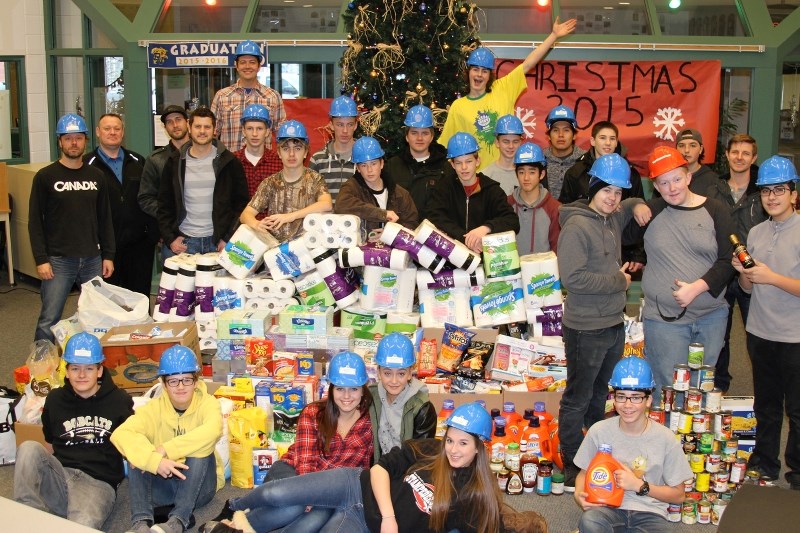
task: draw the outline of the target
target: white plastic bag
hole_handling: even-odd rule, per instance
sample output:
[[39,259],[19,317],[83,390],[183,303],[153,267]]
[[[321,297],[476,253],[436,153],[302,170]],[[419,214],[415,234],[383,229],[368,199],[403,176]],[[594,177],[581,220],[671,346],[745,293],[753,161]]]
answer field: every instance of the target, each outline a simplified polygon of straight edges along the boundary
[[149,314],[149,299],[144,295],[116,286],[107,283],[98,276],[82,284],[78,304],[78,317],[81,328],[85,331],[94,334],[107,331],[110,327],[149,323],[153,321]]
[[0,386],[0,465],[11,464],[15,462],[16,450],[16,440],[14,430],[14,423],[16,420],[15,407],[20,400],[20,395],[14,390]]

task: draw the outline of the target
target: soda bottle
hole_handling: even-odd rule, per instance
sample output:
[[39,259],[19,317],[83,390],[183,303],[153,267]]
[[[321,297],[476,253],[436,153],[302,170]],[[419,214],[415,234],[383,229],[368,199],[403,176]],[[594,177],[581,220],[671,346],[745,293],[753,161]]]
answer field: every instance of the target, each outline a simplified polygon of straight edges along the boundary
[[755,266],[755,262],[749,253],[745,245],[741,242],[736,234],[732,234],[728,237],[734,248],[734,252],[736,256],[740,261],[742,265],[746,270]]
[[546,411],[545,402],[535,402],[533,411],[536,416],[540,419],[540,425],[549,431],[550,424],[554,418],[552,414],[551,414]]
[[604,504],[611,507],[620,507],[625,491],[617,485],[613,474],[615,470],[621,469],[621,465],[612,455],[612,446],[607,444],[603,444],[598,447],[598,452],[588,466],[585,478],[585,491],[588,495],[586,501],[592,503]]
[[528,450],[526,440],[522,439],[520,443],[520,471],[522,479],[523,489],[525,493],[533,493],[536,487],[539,462],[539,457]]
[[454,400],[450,399],[443,400],[442,408],[437,416],[437,424],[435,437],[438,439],[444,439],[447,427],[444,423],[454,410]]
[[520,437],[526,440],[529,453],[532,453],[540,458],[551,460],[553,459],[552,448],[548,431],[540,425],[540,418],[534,417],[529,421],[529,425],[522,431]]
[[506,434],[512,437],[517,442],[519,442],[522,423],[522,418],[516,411],[514,402],[504,402],[502,416],[506,422]]
[[506,447],[514,441],[513,437],[505,433],[505,420],[502,416],[495,419],[495,431],[492,437],[490,445],[490,462],[498,461],[505,462],[505,455]]

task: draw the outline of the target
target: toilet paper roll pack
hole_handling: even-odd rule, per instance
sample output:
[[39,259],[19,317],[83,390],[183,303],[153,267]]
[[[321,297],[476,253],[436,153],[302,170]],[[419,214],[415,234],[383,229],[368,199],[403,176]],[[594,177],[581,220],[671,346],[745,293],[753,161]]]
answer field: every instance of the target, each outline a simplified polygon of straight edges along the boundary
[[472,307],[474,320],[477,327],[493,326],[515,322],[522,322],[526,320],[526,314],[524,304],[521,275],[509,277],[488,279],[484,285],[472,288],[470,302]]
[[560,279],[556,254],[551,251],[542,253],[525,255],[520,258],[521,272],[523,282],[524,298],[526,309],[533,310],[547,306],[558,305],[563,302]]
[[437,274],[421,269],[417,273],[417,282],[418,288],[423,289],[462,288],[469,288],[473,286],[479,286],[485,284],[485,277],[482,270],[479,269],[470,274],[465,271],[460,269],[448,270],[443,270]]
[[210,338],[217,339],[216,319],[211,321],[197,321],[197,327],[198,337],[202,339]]
[[359,282],[357,274],[353,269],[347,268],[340,268],[335,259],[337,255],[336,250],[321,248],[317,248],[311,252],[315,262],[317,271],[327,286],[336,303],[336,308],[341,309],[347,307],[357,302],[359,298],[358,292]]
[[331,249],[356,247],[362,242],[360,217],[353,215],[324,213],[315,213],[306,216],[303,221],[304,231],[303,240],[308,249],[323,247]]
[[445,258],[438,255],[432,250],[416,240],[416,236],[414,232],[397,223],[391,222],[387,222],[380,237],[380,241],[396,249],[403,250],[409,253],[412,258],[421,266],[435,273],[437,273],[444,268],[446,262]]
[[214,313],[218,316],[223,312],[230,309],[242,309],[246,298],[245,293],[245,286],[246,282],[243,280],[239,280],[229,275],[223,275],[215,277],[214,284]]
[[281,244],[277,247],[269,250],[264,254],[264,260],[273,280],[284,280],[297,277],[315,268],[315,264],[309,250],[303,242],[302,238],[298,238]]
[[445,323],[450,323],[462,327],[473,327],[473,321],[472,310],[470,306],[471,288],[453,288],[433,289],[419,288],[419,307],[421,324],[423,328],[440,327]]
[[361,288],[360,303],[361,307],[369,311],[379,310],[403,312],[412,312],[417,268],[411,267],[401,271],[366,265],[363,269],[363,279]]
[[318,271],[314,270],[304,274],[297,278],[295,284],[297,288],[298,294],[303,305],[315,305],[332,306],[335,304],[335,300],[330,290],[322,277]]
[[382,242],[376,242],[362,245],[358,247],[346,249],[339,249],[338,254],[338,264],[345,268],[349,267],[378,266],[398,270],[402,270],[408,267],[411,259],[407,251],[393,248]]
[[278,247],[278,242],[269,232],[259,232],[242,223],[227,243],[223,251],[218,254],[218,262],[232,275],[238,279],[244,279],[259,267],[264,258],[264,253],[271,248]]
[[515,232],[509,231],[495,234],[488,234],[482,238],[483,262],[483,267],[485,275],[490,278],[503,277],[516,275],[520,273],[520,259],[517,248]]
[[481,264],[481,260],[479,256],[473,252],[462,243],[450,238],[443,232],[439,230],[430,222],[426,218],[416,229],[416,234],[415,239],[429,248],[440,256],[446,258],[448,262],[461,269],[465,270],[469,273],[473,273]]

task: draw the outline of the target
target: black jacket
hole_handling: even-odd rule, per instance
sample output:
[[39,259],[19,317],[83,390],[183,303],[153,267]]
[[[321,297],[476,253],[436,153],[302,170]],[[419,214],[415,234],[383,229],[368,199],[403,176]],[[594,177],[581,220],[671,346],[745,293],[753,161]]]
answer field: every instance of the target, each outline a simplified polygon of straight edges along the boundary
[[[218,151],[213,163],[216,180],[213,193],[212,210],[213,233],[212,238],[215,244],[221,240],[227,242],[239,226],[239,216],[250,200],[243,165],[220,141],[213,141]],[[184,200],[184,190],[186,154],[193,143],[189,142],[182,147],[179,153],[173,154],[166,163],[159,188],[158,211],[158,220],[161,236],[168,246],[181,234],[179,227],[186,216]]]
[[138,201],[141,208],[144,212],[153,217],[157,218],[159,188],[164,167],[171,156],[179,154],[179,151],[171,141],[167,145],[156,149],[150,155],[145,161],[141,181],[138,197]]
[[750,180],[746,190],[738,202],[734,202],[727,182],[730,178],[730,172],[722,175],[713,188],[708,189],[706,196],[716,199],[729,206],[737,229],[737,234],[742,242],[746,242],[749,231],[756,225],[768,218],[762,204],[759,189],[756,185],[758,173],[758,165],[752,165],[750,169]]
[[509,203],[506,195],[499,183],[481,173],[477,173],[480,187],[469,199],[461,182],[455,175],[443,177],[433,189],[428,209],[428,220],[452,238],[463,243],[465,234],[482,225],[488,226],[491,234],[509,231],[518,232],[520,227],[518,217]]
[[111,433],[119,427],[133,412],[133,401],[128,393],[118,388],[113,382],[108,369],[104,369],[98,392],[92,397],[85,399],[77,395],[70,384],[69,380],[65,380],[64,386],[52,390],[46,398],[42,414],[43,433],[46,441],[53,446],[54,455],[64,467],[78,469],[98,480],[106,482],[116,489],[124,477],[122,456],[110,440]]
[[105,162],[99,153],[99,148],[85,155],[84,160],[85,164],[98,168],[106,176],[117,250],[121,250],[126,246],[146,239],[155,244],[159,238],[158,226],[156,220],[141,210],[138,201],[138,197],[145,158],[139,154],[121,147],[119,151],[123,154],[122,183],[120,183],[113,171]]
[[[589,149],[565,174],[559,199],[559,201],[565,205],[578,200],[588,199],[590,177],[588,173],[596,159],[594,156],[594,149]],[[630,177],[631,183],[631,189],[622,189],[622,200],[632,197],[644,198],[644,193],[641,180],[641,176],[636,168],[630,165],[631,173]]]
[[446,149],[434,141],[429,147],[430,155],[427,160],[420,162],[413,158],[407,145],[403,152],[388,159],[383,171],[383,175],[388,177],[397,184],[408,190],[418,210],[420,221],[428,217],[428,203],[431,193],[437,182],[445,176],[455,176],[455,172],[446,157]]

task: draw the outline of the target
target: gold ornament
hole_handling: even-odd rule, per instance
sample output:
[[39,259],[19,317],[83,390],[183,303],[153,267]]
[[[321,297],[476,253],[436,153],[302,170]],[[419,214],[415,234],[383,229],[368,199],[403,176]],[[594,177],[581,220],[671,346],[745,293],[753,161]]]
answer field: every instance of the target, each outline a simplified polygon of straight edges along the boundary
[[443,45],[443,49],[446,50],[450,49],[449,48],[449,44],[445,43]]
[[371,69],[370,76],[373,77],[377,77],[378,75],[378,71],[373,69],[372,71]]
[[467,11],[466,7],[462,6],[459,11],[461,12],[459,13],[466,13]]
[[421,83],[418,83],[415,88],[417,92],[417,93],[421,93],[423,90],[423,85],[422,87]]
[[362,129],[367,135],[372,136],[378,129],[382,120],[382,113],[388,109],[387,104],[382,106],[376,107],[359,117],[359,123]]

